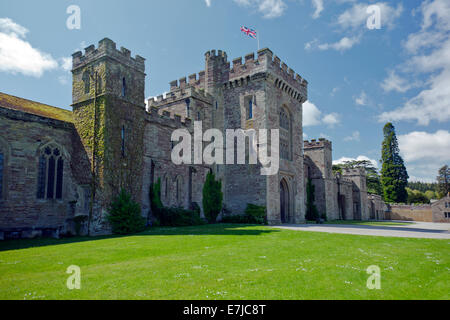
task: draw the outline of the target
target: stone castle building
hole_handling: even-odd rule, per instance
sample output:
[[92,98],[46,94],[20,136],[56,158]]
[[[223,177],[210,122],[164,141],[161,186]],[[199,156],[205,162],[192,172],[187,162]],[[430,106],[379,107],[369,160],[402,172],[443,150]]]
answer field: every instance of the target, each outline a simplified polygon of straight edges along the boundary
[[[316,189],[316,205],[320,213],[326,213],[328,219],[358,219],[381,218],[380,199],[367,194],[364,170],[356,169],[344,170],[342,177],[332,174],[332,143],[324,139],[303,142],[302,105],[307,99],[308,83],[285,64],[267,48],[234,60],[230,63],[225,52],[212,50],[205,54],[205,70],[171,82],[169,93],[146,102],[144,94],[145,82],[145,59],[139,56],[131,57],[130,51],[122,47],[119,51],[114,42],[106,38],[100,41],[97,49],[93,45],[73,54],[73,102],[71,111],[0,93],[0,237],[29,237],[37,235],[56,235],[73,230],[75,217],[86,216],[91,234],[107,233],[109,228],[104,218],[113,197],[124,187],[141,204],[142,214],[151,222],[149,191],[151,183],[161,179],[161,197],[164,205],[190,208],[195,202],[202,208],[202,190],[207,172],[212,170],[222,182],[224,197],[224,214],[242,214],[248,203],[266,206],[268,223],[301,223],[305,217],[306,182],[310,178]],[[193,133],[193,121],[202,121],[203,130],[216,128],[223,132],[227,129],[280,129],[279,170],[278,174],[265,176],[260,174],[261,164],[207,165],[203,164],[175,165],[171,160],[171,134],[176,129],[183,128]]]

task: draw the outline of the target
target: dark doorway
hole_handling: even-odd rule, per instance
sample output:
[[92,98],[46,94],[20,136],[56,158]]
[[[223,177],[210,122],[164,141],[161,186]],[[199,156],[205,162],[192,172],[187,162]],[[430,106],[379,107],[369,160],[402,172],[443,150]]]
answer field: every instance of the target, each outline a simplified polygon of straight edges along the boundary
[[280,183],[280,215],[281,223],[285,223],[288,222],[289,216],[289,192],[288,187],[286,182],[283,178]]

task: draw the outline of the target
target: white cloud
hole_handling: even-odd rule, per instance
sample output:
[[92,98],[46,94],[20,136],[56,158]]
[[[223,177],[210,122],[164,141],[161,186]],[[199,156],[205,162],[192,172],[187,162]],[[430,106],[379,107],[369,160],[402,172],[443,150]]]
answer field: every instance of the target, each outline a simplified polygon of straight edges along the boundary
[[306,101],[303,105],[303,126],[312,126],[320,124],[321,120],[321,111],[312,103],[308,101]]
[[357,36],[353,36],[355,37],[344,37],[340,40],[338,42],[332,43],[326,43],[320,44],[317,46],[319,50],[326,50],[331,49],[342,52],[352,48],[355,44],[359,43],[361,37]]
[[[369,16],[366,10],[368,9],[369,4],[356,3],[349,9],[345,11],[340,15],[339,15],[337,23],[344,29],[349,29],[366,28],[366,22]],[[403,11],[403,7],[401,3],[395,8],[384,2],[378,2],[370,5],[376,5],[380,8],[381,22],[381,27],[387,26],[390,29],[394,27],[394,21],[400,16]]]
[[336,113],[332,113],[322,116],[322,113],[317,106],[309,101],[306,101],[303,105],[303,126],[313,126],[323,124],[327,125],[332,126],[340,122],[340,115]]
[[315,10],[312,16],[313,19],[316,19],[320,17],[320,15],[324,8],[323,4],[323,0],[312,0],[312,5],[314,6]]
[[339,123],[340,122],[340,118],[339,114],[335,113],[331,113],[326,115],[323,117],[323,122],[328,125],[332,126]]
[[403,72],[408,73],[411,78],[413,74],[421,74],[428,78],[426,79],[424,89],[415,96],[408,100],[401,106],[393,110],[382,113],[379,117],[380,122],[400,120],[415,121],[421,125],[428,125],[433,120],[440,122],[450,121],[450,75],[450,37],[449,33],[450,23],[450,3],[446,0],[435,0],[424,2],[421,7],[421,12],[423,16],[422,28],[419,32],[409,35],[407,41],[404,43],[405,49],[413,55],[401,66]]
[[8,18],[0,18],[0,71],[6,72],[14,74],[19,73],[30,76],[41,77],[45,71],[54,69],[58,67],[58,63],[50,55],[32,47],[30,43],[25,40],[25,37],[28,32],[26,28],[19,25],[10,19]]
[[368,104],[368,100],[367,95],[364,91],[362,91],[359,96],[358,96],[354,98],[355,104],[362,106],[366,106]]
[[398,136],[399,147],[402,155],[405,161],[414,161],[426,159],[436,159],[440,162],[450,161],[450,132],[445,130],[440,130],[434,133],[429,133],[420,131],[416,131],[403,135]]
[[403,135],[398,135],[398,140],[400,152],[405,162],[410,177],[414,180],[434,180],[437,175],[438,169],[444,165],[449,163],[450,159],[450,132],[446,130],[440,130],[433,133],[429,133],[420,131],[416,131]]
[[60,59],[61,61],[60,66],[61,64],[61,68],[65,71],[70,71],[72,68],[72,57],[64,57]]
[[209,7],[211,6],[211,1],[213,0],[205,0],[205,2],[208,8]]
[[346,137],[345,136],[344,141],[360,141],[360,132],[358,131],[354,131],[351,136]]
[[390,71],[388,77],[382,82],[381,86],[386,92],[395,91],[403,93],[415,86],[415,84],[397,75],[395,71]]
[[355,158],[349,157],[342,157],[338,159],[333,161],[332,164],[334,165],[338,164],[342,164],[348,161],[370,161],[372,165],[376,168],[378,168],[378,162],[375,160],[363,155],[360,155]]
[[256,11],[262,14],[264,18],[270,19],[280,17],[284,12],[287,6],[283,0],[234,0],[238,5],[251,8]]

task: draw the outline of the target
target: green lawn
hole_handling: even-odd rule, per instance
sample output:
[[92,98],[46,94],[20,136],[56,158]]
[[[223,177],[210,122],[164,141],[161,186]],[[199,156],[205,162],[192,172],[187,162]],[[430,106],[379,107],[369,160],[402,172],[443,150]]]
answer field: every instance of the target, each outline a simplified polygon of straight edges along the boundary
[[[449,299],[450,277],[450,240],[442,240],[376,237],[283,230],[262,226],[253,226],[216,224],[194,227],[172,228],[155,228],[137,235],[121,237],[85,238],[56,240],[52,239],[7,241],[0,242],[0,299],[275,299]],[[68,290],[66,286],[66,268],[71,265],[78,265],[81,269],[81,290]],[[371,265],[378,265],[381,270],[381,290],[369,290],[366,286],[367,277],[366,268]]]
[[[351,220],[333,220],[331,221],[325,221],[324,224],[339,224],[356,225],[377,226],[404,226],[412,224],[412,223],[405,222],[385,221],[371,221]],[[307,223],[312,223],[316,224],[316,222],[311,221]]]

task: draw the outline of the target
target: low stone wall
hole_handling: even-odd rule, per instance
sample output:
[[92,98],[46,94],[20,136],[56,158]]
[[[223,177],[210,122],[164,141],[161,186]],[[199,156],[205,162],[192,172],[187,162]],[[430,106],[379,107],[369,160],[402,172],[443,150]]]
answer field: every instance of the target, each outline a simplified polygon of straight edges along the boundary
[[388,210],[385,214],[386,220],[399,220],[414,221],[433,222],[433,218],[431,205],[388,205]]

